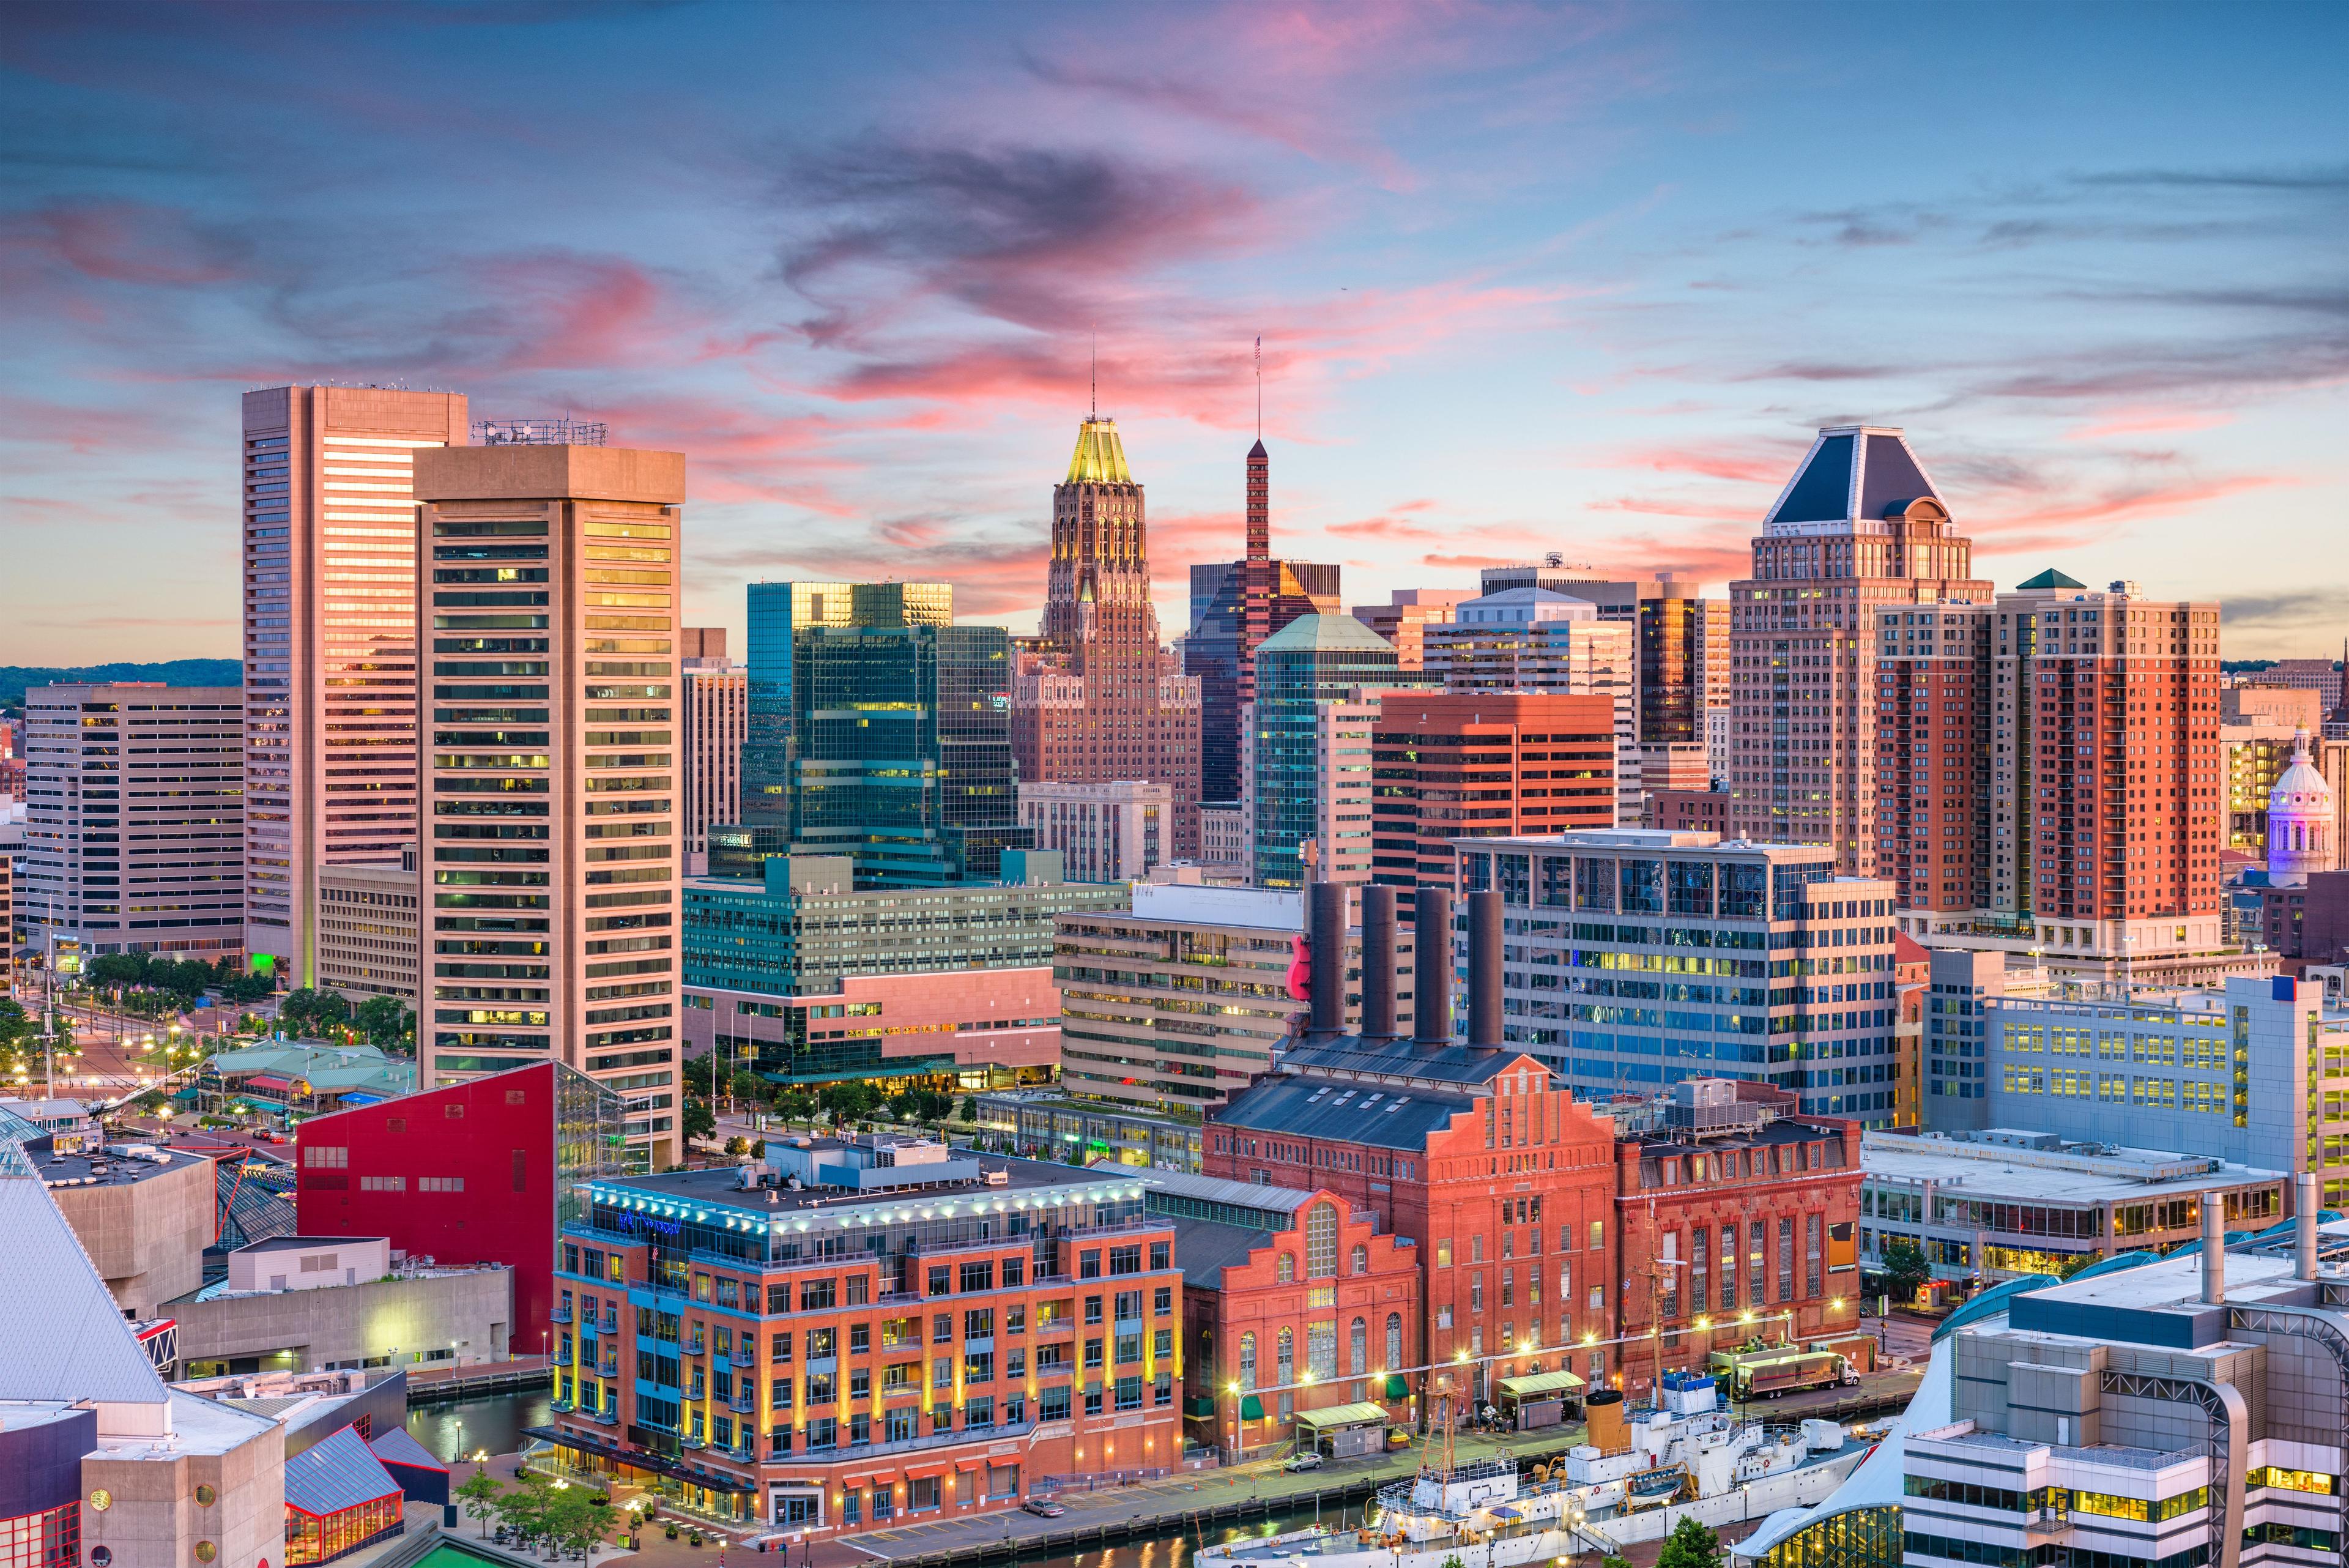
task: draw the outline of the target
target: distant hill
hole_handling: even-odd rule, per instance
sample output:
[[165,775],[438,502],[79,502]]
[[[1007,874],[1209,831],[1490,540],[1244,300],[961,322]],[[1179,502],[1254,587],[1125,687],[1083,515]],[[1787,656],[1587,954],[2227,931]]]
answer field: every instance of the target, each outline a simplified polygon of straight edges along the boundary
[[171,686],[240,685],[243,669],[239,660],[221,659],[187,659],[154,663],[116,663],[77,668],[0,667],[0,707],[13,711],[22,709],[28,688],[51,684],[122,681],[160,681]]

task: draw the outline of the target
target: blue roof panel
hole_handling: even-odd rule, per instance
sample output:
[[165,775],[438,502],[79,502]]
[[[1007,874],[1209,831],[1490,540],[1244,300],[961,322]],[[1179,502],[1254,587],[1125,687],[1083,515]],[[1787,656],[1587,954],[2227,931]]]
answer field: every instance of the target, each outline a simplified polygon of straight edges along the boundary
[[1829,522],[1848,518],[1855,437],[1849,433],[1824,437],[1781,504],[1766,521],[1773,523]]
[[328,1438],[285,1461],[285,1494],[286,1504],[315,1517],[325,1517],[386,1498],[402,1497],[403,1490],[384,1468],[354,1427],[346,1427]]

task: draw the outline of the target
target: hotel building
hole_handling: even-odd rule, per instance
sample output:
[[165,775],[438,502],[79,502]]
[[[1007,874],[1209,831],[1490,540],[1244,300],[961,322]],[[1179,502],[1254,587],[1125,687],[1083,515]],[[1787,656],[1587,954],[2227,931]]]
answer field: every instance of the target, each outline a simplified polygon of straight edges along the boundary
[[1182,1290],[1170,1220],[1150,1214],[1135,1175],[967,1155],[940,1144],[885,1137],[772,1142],[765,1165],[587,1183],[585,1214],[561,1230],[554,1441],[582,1472],[629,1480],[709,1513],[803,1532],[836,1534],[1018,1506],[1042,1476],[1174,1466],[1181,1456]]
[[418,836],[418,576],[412,461],[417,452],[466,442],[468,405],[464,395],[365,387],[305,386],[251,391],[243,398],[246,952],[297,986],[316,985],[316,867],[330,864],[393,861]]
[[680,853],[689,870],[706,871],[711,826],[740,823],[742,815],[742,763],[748,721],[748,674],[746,667],[727,660],[724,628],[686,628],[681,663],[684,832]]
[[682,455],[589,445],[515,443],[419,452],[414,487],[424,548],[416,591],[430,619],[433,726],[423,781],[429,993],[419,1004],[419,1047],[427,1084],[557,1059],[623,1096],[631,1154],[657,1170],[679,1158],[677,1095],[678,558],[685,482]]

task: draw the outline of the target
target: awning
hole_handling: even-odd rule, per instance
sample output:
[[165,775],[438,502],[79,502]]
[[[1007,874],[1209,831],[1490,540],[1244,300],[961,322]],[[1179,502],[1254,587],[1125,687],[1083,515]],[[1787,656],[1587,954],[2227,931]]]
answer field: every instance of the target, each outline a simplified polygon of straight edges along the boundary
[[1186,1416],[1197,1417],[1212,1417],[1216,1413],[1216,1401],[1211,1397],[1201,1396],[1188,1397],[1185,1403]]
[[337,1096],[338,1103],[358,1106],[365,1106],[386,1103],[386,1096],[360,1092],[350,1092]]
[[1498,1388],[1504,1396],[1522,1400],[1556,1397],[1586,1386],[1585,1379],[1570,1372],[1561,1371],[1500,1379]]
[[1407,1380],[1402,1374],[1389,1374],[1385,1383],[1385,1397],[1391,1400],[1407,1399],[1410,1396]]
[[1265,1413],[1261,1400],[1257,1395],[1251,1393],[1245,1396],[1241,1403],[1240,1418],[1244,1420],[1257,1420],[1264,1418]]
[[285,1091],[291,1087],[290,1080],[273,1074],[254,1074],[239,1081],[235,1088],[240,1091],[246,1089],[260,1089],[274,1091]]
[[678,1460],[646,1449],[623,1448],[619,1444],[562,1428],[523,1428],[523,1435],[629,1468],[663,1474],[725,1494],[756,1496],[758,1487],[722,1473],[694,1469]]
[[1299,1411],[1296,1417],[1297,1423],[1323,1430],[1371,1424],[1384,1424],[1389,1417],[1383,1406],[1370,1401],[1340,1406],[1315,1411]]

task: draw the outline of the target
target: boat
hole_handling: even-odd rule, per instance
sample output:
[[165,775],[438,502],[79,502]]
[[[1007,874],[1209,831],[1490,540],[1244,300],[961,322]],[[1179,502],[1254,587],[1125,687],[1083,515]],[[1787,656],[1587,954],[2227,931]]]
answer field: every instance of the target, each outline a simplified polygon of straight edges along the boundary
[[1480,1568],[1524,1568],[1589,1551],[1614,1551],[1606,1521],[1680,1501],[1717,1497],[1746,1485],[1758,1510],[1773,1509],[1798,1472],[1855,1453],[1841,1426],[1820,1419],[1786,1427],[1737,1422],[1720,1407],[1714,1380],[1702,1374],[1666,1374],[1657,1408],[1626,1419],[1619,1396],[1602,1391],[1588,1400],[1588,1440],[1526,1476],[1508,1451],[1461,1463],[1454,1459],[1449,1399],[1439,1398],[1430,1449],[1434,1455],[1414,1476],[1380,1489],[1370,1529],[1310,1529],[1205,1547],[1195,1554],[1196,1568],[1443,1568],[1445,1558],[1458,1556]]

